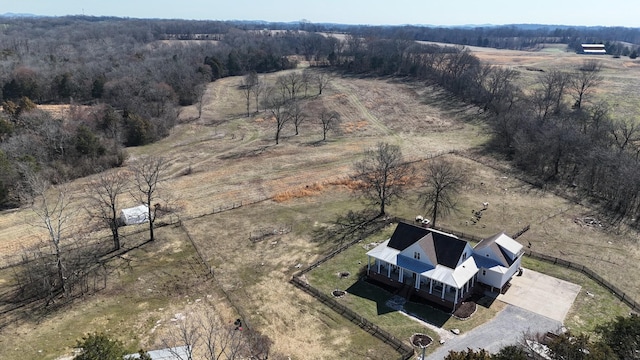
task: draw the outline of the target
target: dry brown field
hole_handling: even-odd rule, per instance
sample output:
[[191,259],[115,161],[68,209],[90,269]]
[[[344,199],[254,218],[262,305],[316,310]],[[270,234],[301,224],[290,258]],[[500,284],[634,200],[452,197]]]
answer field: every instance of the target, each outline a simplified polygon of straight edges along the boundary
[[[170,331],[170,320],[178,312],[198,311],[194,299],[204,299],[227,319],[241,314],[254,327],[274,340],[273,350],[287,359],[328,359],[349,358],[388,359],[394,352],[287,282],[297,269],[311,264],[336,245],[314,239],[314,234],[341,214],[363,207],[346,185],[353,163],[365,149],[382,140],[401,146],[404,155],[421,169],[422,159],[452,150],[471,155],[489,138],[476,109],[456,102],[438,89],[401,81],[335,77],[327,91],[310,99],[342,114],[342,135],[329,134],[328,142],[320,142],[322,134],[316,119],[310,118],[297,137],[287,128],[279,145],[275,146],[273,120],[263,112],[247,117],[238,78],[224,78],[208,85],[202,117],[198,119],[195,106],[182,110],[180,123],[165,140],[148,146],[128,149],[129,157],[122,171],[144,155],[164,156],[172,164],[160,191],[181,209],[178,215],[214,273],[214,279],[194,281],[192,270],[178,271],[173,280],[187,283],[191,288],[168,292],[162,301],[127,311],[126,317],[118,314],[118,304],[144,303],[139,297],[126,294],[147,278],[136,273],[145,269],[142,264],[132,270],[120,269],[117,276],[110,280],[109,290],[82,301],[65,312],[22,322],[0,329],[0,349],[7,344],[30,344],[28,356],[52,359],[68,350],[82,334],[99,329],[149,349],[158,348],[161,331]],[[640,269],[635,265],[640,259],[637,233],[623,226],[611,226],[587,203],[577,204],[524,183],[507,163],[485,158],[480,163],[458,155],[445,155],[467,171],[471,180],[460,199],[460,211],[440,220],[440,225],[484,237],[503,230],[513,233],[530,223],[532,229],[519,239],[537,251],[587,265],[633,296],[640,300]],[[0,214],[0,266],[16,260],[21,250],[45,239],[32,210],[25,208]],[[521,70],[525,79],[533,80],[527,67],[575,66],[585,59],[577,55],[548,50],[534,53],[487,50],[475,53],[484,61]],[[638,66],[624,59],[599,58],[605,61],[606,84],[624,82],[601,90],[602,99],[619,99],[621,108],[632,109],[626,102],[636,100],[624,92],[638,85]],[[195,256],[183,233],[163,227],[153,248],[131,257],[171,263],[172,254],[188,253],[188,259]],[[415,196],[417,185],[407,199],[390,207],[390,214],[410,218],[423,212]],[[86,178],[70,184],[78,209],[84,204]],[[472,211],[485,202],[491,203],[480,222],[473,226],[469,220]],[[286,230],[255,243],[249,240],[251,234],[265,229]],[[590,216],[602,220],[603,226],[589,226],[580,220]],[[17,351],[0,350],[0,358],[17,359]],[[0,285],[12,282],[8,273],[0,273]],[[242,207],[214,214],[215,210],[235,205]],[[86,215],[78,210],[76,222],[86,221]],[[268,74],[264,80],[273,81],[278,74]],[[122,206],[135,203],[128,197]],[[131,282],[128,286],[118,284],[126,280]],[[151,272],[162,279],[162,272]]]

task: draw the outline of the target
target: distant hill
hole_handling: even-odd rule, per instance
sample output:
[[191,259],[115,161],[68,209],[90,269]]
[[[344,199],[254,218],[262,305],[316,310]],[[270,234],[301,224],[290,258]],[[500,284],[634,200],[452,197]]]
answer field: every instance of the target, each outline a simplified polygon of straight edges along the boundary
[[24,13],[15,13],[7,12],[9,13],[0,14],[0,17],[9,18],[15,18],[34,17],[41,17],[39,16],[34,14]]

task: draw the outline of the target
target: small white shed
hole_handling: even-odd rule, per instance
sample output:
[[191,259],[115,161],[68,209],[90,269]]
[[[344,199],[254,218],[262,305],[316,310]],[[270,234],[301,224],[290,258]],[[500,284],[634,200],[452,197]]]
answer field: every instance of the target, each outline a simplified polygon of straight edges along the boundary
[[149,208],[145,205],[140,205],[135,207],[123,209],[121,211],[120,218],[123,224],[126,225],[141,224],[149,221]]

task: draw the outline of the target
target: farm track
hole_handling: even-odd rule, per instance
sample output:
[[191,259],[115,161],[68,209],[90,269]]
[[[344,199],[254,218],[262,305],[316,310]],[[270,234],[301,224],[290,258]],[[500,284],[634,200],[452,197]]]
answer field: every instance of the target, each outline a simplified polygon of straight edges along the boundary
[[363,104],[355,93],[343,85],[341,84],[333,84],[334,88],[340,92],[346,93],[350,103],[354,106],[356,114],[363,116],[373,126],[380,131],[380,135],[397,135],[392,132],[384,123],[371,113],[364,104]]

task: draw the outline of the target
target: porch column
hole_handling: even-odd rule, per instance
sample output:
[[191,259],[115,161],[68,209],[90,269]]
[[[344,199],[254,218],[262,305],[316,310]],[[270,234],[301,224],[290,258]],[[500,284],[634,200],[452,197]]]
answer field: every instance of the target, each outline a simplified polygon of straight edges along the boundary
[[474,277],[472,277],[471,281],[471,285],[473,288],[475,281],[475,279],[477,275],[474,275]]
[[370,262],[371,258],[372,257],[368,256],[367,269],[367,273],[369,273],[370,269],[370,264],[371,266]]
[[376,260],[377,264],[377,272],[380,273],[381,269],[381,262],[380,260]]
[[404,268],[400,267],[399,276],[399,282],[402,283],[403,283],[404,278],[403,269]]
[[430,278],[429,293],[432,294],[433,284],[433,279]]
[[391,276],[391,266],[388,262],[387,264],[387,277],[390,278]]
[[460,289],[456,288],[455,293],[454,304],[457,304],[458,302],[458,290]]
[[447,285],[443,283],[442,290],[442,292],[441,299],[444,300],[447,287]]
[[416,273],[416,280],[415,287],[416,289],[420,289],[420,279],[421,275]]

